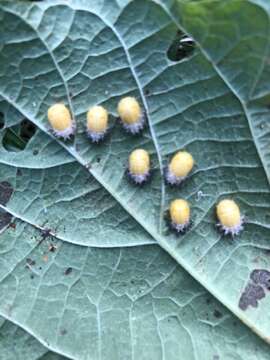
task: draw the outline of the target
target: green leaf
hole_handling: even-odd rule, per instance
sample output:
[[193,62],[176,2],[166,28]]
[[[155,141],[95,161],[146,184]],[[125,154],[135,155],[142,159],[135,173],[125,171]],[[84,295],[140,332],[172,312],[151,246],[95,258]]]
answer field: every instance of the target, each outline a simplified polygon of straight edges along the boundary
[[[251,0],[207,1],[194,2],[176,2],[174,9],[170,12],[172,17],[180,27],[192,35],[220,77],[228,86],[241,105],[243,112],[247,119],[252,137],[269,180],[270,182],[270,142],[268,120],[270,99],[269,94],[270,88],[268,79],[270,68],[268,59],[270,51],[269,42],[269,19],[270,11],[269,2],[264,0]],[[163,4],[170,5],[170,1],[164,0]]]
[[[186,273],[157,245],[126,248],[104,249],[77,246],[51,238],[39,243],[40,232],[20,221],[15,221],[16,226],[6,230],[1,236],[0,289],[0,311],[1,315],[19,324],[37,338],[49,349],[74,359],[118,359],[178,359],[183,356],[186,360],[199,358],[203,349],[205,359],[239,359],[252,360],[257,358],[263,360],[270,358],[268,346],[237,320]],[[49,245],[53,241],[55,248],[54,252],[49,251]]]
[[[0,202],[0,206],[16,217],[33,225],[42,231],[48,229],[58,238],[72,243],[102,247],[129,246],[148,244],[154,243],[156,241],[124,211],[108,192],[103,189],[95,179],[58,144],[53,139],[38,130],[29,142],[24,150],[19,152],[9,152],[0,143],[0,188],[2,183],[8,183],[13,195],[4,202]],[[0,108],[3,112],[7,106],[6,102],[1,102]],[[4,128],[0,133],[0,140],[2,134],[9,128]]]
[[21,329],[17,326],[6,320],[0,317],[0,347],[1,359],[6,360],[65,360],[66,358],[50,352],[37,341],[26,332]]
[[[135,2],[94,1],[90,5],[86,1],[58,2],[46,2],[38,4],[0,3],[0,19],[3,25],[0,35],[0,96],[40,129],[30,141],[24,151],[13,154],[6,152],[1,165],[1,181],[9,184],[13,191],[12,196],[1,207],[24,222],[20,234],[27,244],[26,223],[42,231],[49,228],[68,253],[82,252],[85,256],[64,255],[66,269],[75,261],[76,268],[83,274],[83,262],[88,253],[94,254],[95,267],[105,264],[112,271],[114,262],[110,265],[109,260],[122,250],[127,256],[123,272],[130,279],[129,267],[130,257],[148,264],[147,254],[158,250],[162,257],[167,255],[155,245],[145,246],[154,242],[165,250],[204,287],[263,338],[268,339],[270,320],[268,316],[269,296],[259,301],[258,308],[248,307],[247,311],[239,310],[239,300],[254,269],[267,269],[269,265],[269,186],[266,173],[267,167],[261,151],[261,141],[250,126],[251,121],[245,105],[246,88],[237,97],[231,84],[207,54],[217,51],[214,45],[201,44],[186,58],[176,63],[168,59],[167,52],[180,27],[191,32],[193,25],[205,21],[210,8],[206,2],[184,3],[172,13],[165,1],[161,3],[139,0]],[[71,324],[74,320],[73,303],[80,295],[80,282],[74,285],[75,293],[71,298],[71,309],[67,316],[62,315],[66,283],[48,270],[47,286],[53,291],[42,293],[38,306],[52,312],[40,330],[38,310],[26,319],[30,285],[23,286],[22,302],[11,318],[28,329],[43,342],[50,337],[50,348],[80,360],[88,350],[95,357],[104,356],[98,340],[95,345],[85,343],[92,330],[84,325],[77,334],[81,337],[76,348],[70,343],[74,336]],[[215,205],[219,197],[234,197],[246,218],[245,231],[233,241],[223,240],[215,225]],[[148,121],[148,126],[141,137],[130,137],[120,126],[115,110],[119,99],[128,94],[136,95],[144,107]],[[79,128],[73,141],[65,143],[53,138],[46,117],[48,106],[57,101],[64,101],[70,108]],[[166,187],[163,178],[164,167],[174,152],[183,148],[189,150],[196,158],[196,169],[180,190]],[[144,147],[150,151],[153,165],[153,180],[143,188],[134,187],[126,178],[125,169],[129,152],[137,147]],[[107,107],[111,115],[111,134],[101,146],[91,145],[85,135],[85,116],[87,108],[98,103]],[[164,215],[171,199],[181,196],[189,200],[192,206],[193,227],[181,238],[177,238],[166,227]],[[129,336],[130,348],[126,346],[128,337],[119,337],[115,346],[116,333],[108,335],[109,348],[118,360],[118,351],[125,352],[132,358],[134,338]],[[16,274],[15,279],[23,274],[18,259],[9,254],[3,266]],[[58,337],[57,319],[67,321],[70,336]],[[227,11],[246,10],[246,3],[228,1]],[[31,152],[40,142],[51,145],[49,151],[42,150],[36,159]],[[128,320],[118,312],[109,319],[109,324],[123,320],[124,329]],[[99,290],[93,279],[93,290],[88,282],[84,290],[96,297]],[[12,287],[4,275],[3,286],[13,301]],[[232,34],[219,21],[218,29],[225,39]],[[114,306],[130,310],[129,291],[126,303]],[[158,350],[152,345],[149,357],[157,358]],[[144,274],[150,287],[154,284],[152,274]],[[56,299],[56,309],[48,308],[47,302]],[[178,269],[177,281],[188,274]],[[244,52],[239,51],[234,54],[236,64]],[[87,298],[87,314],[94,303]],[[172,343],[180,330],[174,330]],[[225,326],[232,334],[232,323]],[[257,347],[251,342],[253,356]],[[36,292],[40,283],[31,286]],[[247,88],[251,87],[252,77],[247,83]],[[164,312],[171,307],[165,303]],[[192,328],[199,328],[197,320]],[[184,349],[184,340],[178,347]],[[245,62],[256,68],[252,61]],[[252,37],[248,46],[253,46]],[[20,261],[25,261],[25,252]],[[163,348],[161,340],[158,347]]]

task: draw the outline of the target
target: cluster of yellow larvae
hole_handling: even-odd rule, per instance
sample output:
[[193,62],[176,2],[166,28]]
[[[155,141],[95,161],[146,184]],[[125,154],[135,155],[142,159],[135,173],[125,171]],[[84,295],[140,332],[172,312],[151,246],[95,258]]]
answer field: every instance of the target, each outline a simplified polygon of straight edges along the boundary
[[[145,115],[138,101],[133,97],[124,97],[118,104],[117,110],[122,124],[126,131],[132,134],[137,134],[144,128],[145,122]],[[240,213],[238,205],[231,199],[224,199],[217,204],[216,211],[217,217],[219,221],[217,224],[225,234],[236,235],[243,229],[243,218]],[[67,139],[75,133],[76,127],[75,121],[72,117],[68,108],[63,103],[58,103],[51,106],[48,110],[48,120],[55,135],[62,138]],[[171,159],[165,171],[165,178],[167,183],[174,186],[179,186],[183,181],[187,179],[193,168],[194,164],[194,160],[192,155],[185,151],[178,151]],[[95,143],[102,141],[107,133],[109,128],[109,116],[107,110],[101,106],[94,106],[87,111],[86,122],[86,133],[90,140]],[[143,149],[136,149],[129,154],[128,171],[129,176],[135,184],[140,185],[148,181],[150,175],[151,165],[149,153]],[[191,223],[191,213],[189,203],[183,199],[176,199],[171,202],[169,209],[170,221],[171,228],[178,233],[184,233],[189,227]]]

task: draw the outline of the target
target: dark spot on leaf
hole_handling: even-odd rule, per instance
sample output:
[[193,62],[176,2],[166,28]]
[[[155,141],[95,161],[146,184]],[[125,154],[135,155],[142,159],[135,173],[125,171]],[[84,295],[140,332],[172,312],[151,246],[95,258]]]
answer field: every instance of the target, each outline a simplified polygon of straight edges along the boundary
[[49,246],[49,250],[48,248],[49,252],[56,252],[54,251],[58,248],[53,244],[50,244]]
[[65,270],[64,274],[67,275],[68,275],[72,272],[72,268],[70,267],[69,267]]
[[147,97],[150,93],[150,90],[148,89],[146,89],[145,92],[144,92]]
[[33,266],[37,263],[35,261],[30,258],[28,258],[27,257],[26,262],[29,266]]
[[257,270],[252,271],[251,276],[250,274],[250,279],[253,280],[254,283],[262,285],[268,288],[270,285],[270,272],[266,270],[261,269],[263,270],[255,269]]
[[67,334],[67,330],[65,329],[61,329],[60,332],[61,335],[66,335]]
[[250,306],[255,307],[255,309],[258,305],[258,300],[259,300],[265,297],[265,293],[263,287],[260,286],[249,282],[241,296],[239,302],[239,308],[243,310],[245,310]]
[[174,61],[179,61],[189,56],[194,52],[195,48],[195,43],[193,39],[187,35],[180,31],[177,31],[177,32],[174,39],[168,49],[167,54],[169,60]]
[[216,318],[221,318],[223,316],[221,312],[218,310],[214,310],[214,313],[213,313]]
[[207,298],[206,301],[207,304],[210,304],[211,303],[211,299],[209,298]]
[[7,226],[11,221],[12,219],[12,215],[7,212],[3,211],[5,210],[0,209],[0,230],[1,230]]
[[242,310],[246,310],[249,305],[253,307],[257,307],[258,305],[258,300],[259,300],[265,297],[265,291],[270,290],[270,273],[268,270],[262,269],[256,269],[252,271],[250,275],[250,279],[243,292],[241,295],[239,302],[239,306]]
[[10,222],[9,227],[15,230],[16,228],[16,223],[11,223]]
[[8,202],[13,192],[13,189],[10,183],[6,181],[2,181],[4,182],[0,182],[0,204],[2,205],[6,205]]
[[39,270],[42,270],[42,267],[40,265]]
[[21,169],[17,169],[16,175],[18,176],[22,176],[22,172]]
[[41,232],[42,241],[44,240],[51,235],[51,229],[49,228],[45,228],[40,230]]
[[97,163],[100,163],[101,159],[99,156],[97,159]]
[[30,276],[31,279],[34,279],[34,275],[32,273]]
[[35,156],[38,155],[39,151],[38,153],[38,150],[35,149],[33,152],[34,157]]

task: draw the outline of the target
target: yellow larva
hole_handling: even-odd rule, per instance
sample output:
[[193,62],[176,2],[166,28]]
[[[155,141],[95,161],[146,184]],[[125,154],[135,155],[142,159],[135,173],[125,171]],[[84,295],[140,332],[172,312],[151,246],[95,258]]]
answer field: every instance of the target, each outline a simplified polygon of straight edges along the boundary
[[104,107],[100,106],[95,106],[91,108],[90,108],[87,114],[87,133],[90,139],[94,142],[98,142],[103,139],[108,129],[108,113],[106,109]]
[[73,121],[69,110],[64,104],[60,103],[56,103],[49,108],[47,113],[48,119],[49,122],[53,130],[54,134],[58,137],[62,137],[65,139],[69,138],[72,134],[74,134],[75,129],[75,125],[74,121]]
[[166,179],[168,183],[174,185],[174,184],[178,185],[179,184],[186,178],[191,171],[194,165],[194,160],[191,154],[185,151],[178,151],[172,158],[169,164],[166,174]]
[[172,201],[170,205],[169,211],[170,215],[171,225],[175,231],[179,232],[183,232],[186,230],[190,223],[190,208],[189,204],[186,200],[182,199],[177,199],[173,201]]
[[130,154],[129,159],[129,174],[132,179],[135,183],[140,184],[144,183],[148,178],[150,174],[150,157],[147,151],[143,149],[136,149]]
[[220,226],[222,230],[223,230],[225,234],[238,235],[241,230],[243,230],[243,218],[241,215],[240,210],[238,206],[235,201],[228,199],[224,199],[218,203],[216,209],[217,217],[219,221],[218,226]]
[[119,103],[118,104],[118,108],[117,108],[119,116],[124,127],[127,131],[133,134],[137,133],[143,128],[145,120],[143,112],[139,103],[134,97],[126,97],[122,99],[121,99]]

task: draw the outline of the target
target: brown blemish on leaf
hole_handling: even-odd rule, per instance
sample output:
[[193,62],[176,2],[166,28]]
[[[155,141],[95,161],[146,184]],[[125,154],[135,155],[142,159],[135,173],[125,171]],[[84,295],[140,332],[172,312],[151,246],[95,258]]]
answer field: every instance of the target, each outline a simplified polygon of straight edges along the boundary
[[266,296],[266,291],[270,290],[270,271],[263,269],[256,269],[251,272],[249,281],[241,295],[239,302],[240,309],[245,310],[250,306],[257,308],[258,306],[258,301]]
[[6,181],[2,181],[4,182],[0,182],[0,204],[2,205],[6,205],[8,202],[13,192],[13,189],[10,183]]

